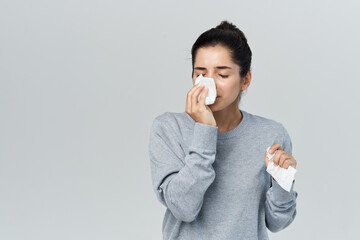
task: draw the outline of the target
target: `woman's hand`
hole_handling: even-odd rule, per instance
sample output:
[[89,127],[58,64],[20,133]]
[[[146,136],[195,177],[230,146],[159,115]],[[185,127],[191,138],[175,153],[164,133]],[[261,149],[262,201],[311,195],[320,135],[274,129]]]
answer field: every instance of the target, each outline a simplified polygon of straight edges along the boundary
[[[211,110],[206,104],[205,106],[205,101],[208,90],[208,88],[203,85],[195,84],[190,90],[187,94],[186,107],[185,113],[186,112],[187,113],[197,122],[210,125],[216,127],[217,125],[215,119]],[[198,96],[202,90],[204,90],[201,94],[201,95],[198,103]]]
[[[271,154],[276,151],[277,151],[274,156],[273,159],[274,165],[276,166],[278,165],[283,168],[288,169],[289,166],[293,166],[291,167],[296,168],[297,163],[293,156],[288,152],[283,151],[281,147],[280,143],[275,143],[270,147],[269,152]],[[267,157],[267,154],[265,150],[265,161],[266,167],[267,167],[269,160]]]

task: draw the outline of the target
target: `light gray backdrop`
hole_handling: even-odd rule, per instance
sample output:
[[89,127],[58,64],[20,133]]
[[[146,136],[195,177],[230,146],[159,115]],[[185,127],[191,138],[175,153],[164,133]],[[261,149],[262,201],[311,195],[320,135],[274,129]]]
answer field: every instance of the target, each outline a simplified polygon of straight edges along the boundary
[[197,36],[226,19],[244,31],[253,52],[252,82],[240,105],[243,110],[284,123],[292,139],[294,156],[298,162],[295,189],[298,193],[297,217],[289,227],[278,233],[269,233],[271,239],[354,239],[358,236],[359,216],[359,122],[359,46],[359,3],[355,1],[192,1],[80,1],[0,0],[0,239],[12,240],[25,239],[161,239],[161,226],[165,208],[158,202],[152,189],[148,151],[148,134],[153,119],[166,111],[180,112],[185,110],[186,94],[192,86],[190,50]]

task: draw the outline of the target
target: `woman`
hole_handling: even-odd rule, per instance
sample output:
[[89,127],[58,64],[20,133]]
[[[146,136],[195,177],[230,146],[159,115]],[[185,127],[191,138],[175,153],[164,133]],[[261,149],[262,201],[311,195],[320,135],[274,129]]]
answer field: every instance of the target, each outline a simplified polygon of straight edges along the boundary
[[267,146],[271,146],[270,154],[276,152],[273,159],[274,163],[286,169],[290,166],[296,168],[296,161],[292,155],[292,143],[288,132],[280,122],[249,113],[238,108],[242,93],[249,87],[251,80],[251,52],[244,34],[233,24],[223,20],[220,25],[201,34],[192,47],[193,84],[200,74],[214,79],[218,96],[213,104],[205,106],[205,99],[208,89],[203,86],[194,85],[187,94],[185,113],[166,112],[156,117],[150,130],[149,149],[152,181],[157,198],[166,208],[162,229],[164,239],[217,239],[268,239],[267,228],[273,232],[281,231],[295,219],[297,192],[293,190],[294,180],[290,192],[284,190],[266,170],[269,160],[266,153]]

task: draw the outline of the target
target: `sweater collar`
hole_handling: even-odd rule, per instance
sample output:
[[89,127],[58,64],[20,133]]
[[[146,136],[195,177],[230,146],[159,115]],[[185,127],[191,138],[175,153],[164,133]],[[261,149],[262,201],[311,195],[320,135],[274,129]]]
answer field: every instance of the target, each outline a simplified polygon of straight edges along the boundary
[[[238,110],[242,113],[242,117],[243,115],[241,122],[233,129],[229,131],[225,132],[218,132],[217,134],[217,138],[220,139],[226,139],[238,136],[244,131],[249,120],[249,113],[243,110],[239,110],[241,109]],[[183,114],[187,116],[185,117],[193,124],[195,124],[196,123],[194,119],[188,114],[184,111]]]

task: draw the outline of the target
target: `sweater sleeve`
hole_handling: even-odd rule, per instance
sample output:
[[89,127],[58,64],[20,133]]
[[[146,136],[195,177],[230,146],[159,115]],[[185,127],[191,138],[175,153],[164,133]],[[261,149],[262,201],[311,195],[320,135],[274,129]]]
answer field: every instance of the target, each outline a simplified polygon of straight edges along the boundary
[[188,152],[184,154],[178,140],[179,132],[175,132],[163,121],[156,117],[150,130],[149,151],[152,181],[154,190],[159,201],[170,210],[177,219],[186,222],[191,222],[195,220],[202,207],[204,194],[215,178],[215,172],[212,164],[215,160],[217,139],[217,128],[206,124],[195,122],[192,141],[188,148]]
[[[271,186],[268,190],[266,194],[265,207],[266,225],[268,229],[272,232],[277,232],[285,228],[292,223],[295,218],[296,214],[296,201],[298,194],[297,192],[293,190],[295,182],[294,179],[292,185],[290,192],[285,191],[269,174],[271,181]],[[282,149],[292,154],[292,144],[291,139],[286,129],[281,125],[283,132]]]

